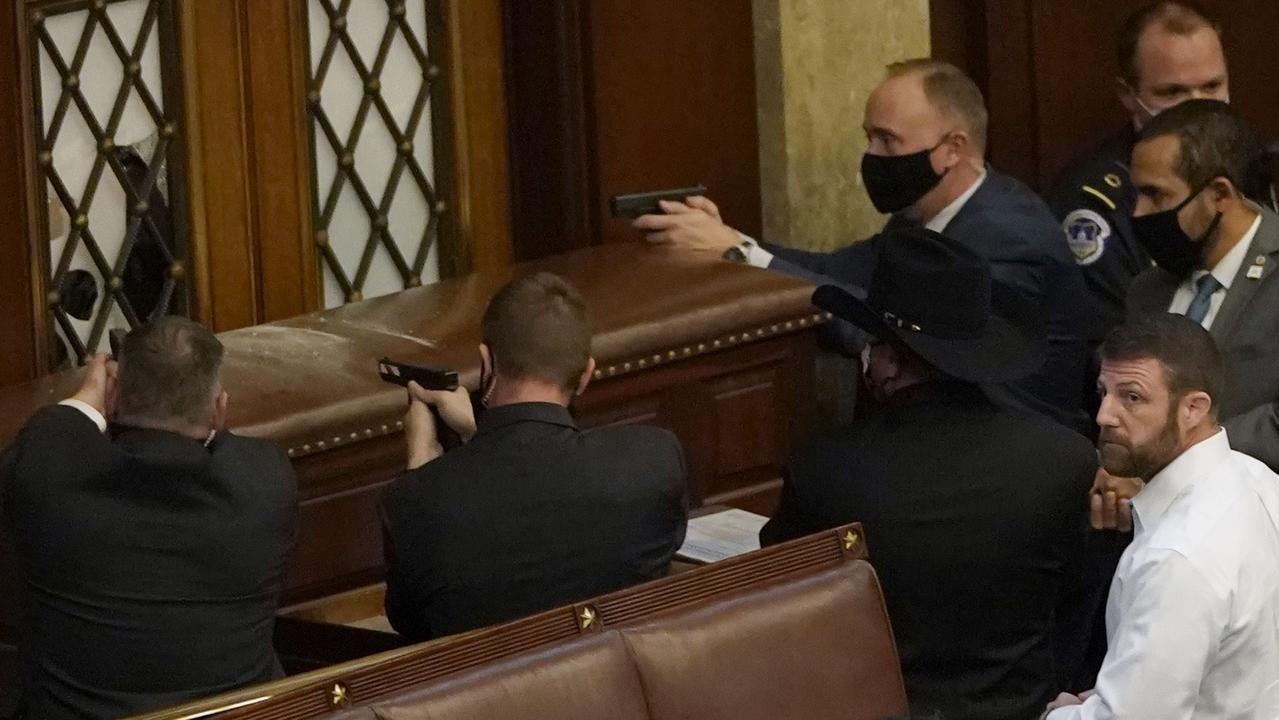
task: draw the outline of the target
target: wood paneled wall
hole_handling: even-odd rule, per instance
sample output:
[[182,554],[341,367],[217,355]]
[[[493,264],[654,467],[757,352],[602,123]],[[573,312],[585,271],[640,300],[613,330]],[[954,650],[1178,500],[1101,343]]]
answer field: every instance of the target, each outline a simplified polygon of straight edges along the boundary
[[[189,214],[195,317],[219,332],[319,310],[321,298],[314,233],[307,75],[306,0],[175,0],[181,35],[180,50],[185,96],[179,137],[186,150],[190,197]],[[499,0],[445,0],[449,100],[444,133],[454,173],[447,181],[447,211],[454,214],[455,237],[442,249],[441,270],[445,276],[509,265],[512,255],[502,10]],[[0,340],[5,362],[0,363],[0,387],[41,375],[47,319],[38,258],[31,257],[45,193],[36,186],[33,118],[25,13],[39,2],[0,2],[0,91],[8,100],[0,110],[0,188],[6,223],[0,234]]]
[[760,227],[759,168],[751,4],[742,0],[645,0],[549,0],[535,4],[517,0],[503,0],[511,138],[513,234],[516,258],[529,259],[595,243],[635,241],[639,236],[624,222],[608,217],[607,199],[610,195],[704,183],[726,217],[746,233],[758,234]]
[[28,229],[35,214],[30,148],[26,140],[24,116],[29,110],[22,88],[29,71],[23,60],[25,54],[19,44],[22,37],[22,8],[19,2],[0,3],[0,96],[5,99],[0,105],[0,204],[5,220],[0,232],[0,346],[3,360],[0,364],[0,386],[35,378],[37,371],[37,347],[43,336],[36,334],[36,307],[44,308],[35,295]]
[[191,169],[192,233],[196,245],[199,318],[219,332],[295,315],[318,308],[319,289],[311,224],[310,157],[305,101],[305,41],[304,6],[292,0],[227,0],[185,4],[183,18],[188,94],[188,164]]
[[[987,96],[991,112],[990,158],[995,165],[1038,187],[1045,187],[1068,161],[1119,128],[1127,120],[1116,98],[1116,37],[1125,18],[1148,0],[1116,0],[1106,3],[1077,3],[1043,0],[931,0],[931,12],[934,55],[960,65],[973,75]],[[1203,7],[1219,16],[1225,27],[1224,41],[1231,72],[1232,100],[1265,138],[1279,139],[1279,97],[1273,90],[1270,69],[1279,64],[1279,48],[1271,38],[1279,22],[1279,4],[1269,0],[1202,0]]]

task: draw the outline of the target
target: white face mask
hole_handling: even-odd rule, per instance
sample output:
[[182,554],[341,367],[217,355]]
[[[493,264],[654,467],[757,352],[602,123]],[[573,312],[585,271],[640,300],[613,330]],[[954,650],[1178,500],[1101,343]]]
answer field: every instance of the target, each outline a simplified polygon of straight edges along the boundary
[[1164,109],[1153,109],[1144,103],[1139,96],[1134,91],[1134,99],[1141,109],[1147,114],[1149,119],[1152,119],[1158,115]]
[[[1178,103],[1175,103],[1164,108],[1154,109],[1144,103],[1136,91],[1134,89],[1133,94],[1133,98],[1142,110],[1148,115],[1149,119],[1152,119],[1165,110],[1176,105]],[[1223,101],[1228,104],[1230,103],[1230,98],[1228,94]]]

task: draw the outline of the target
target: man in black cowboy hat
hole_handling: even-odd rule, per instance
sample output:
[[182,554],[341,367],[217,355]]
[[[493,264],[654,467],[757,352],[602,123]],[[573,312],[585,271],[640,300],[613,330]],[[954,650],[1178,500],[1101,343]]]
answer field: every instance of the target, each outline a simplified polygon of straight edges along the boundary
[[1038,415],[997,405],[985,395],[981,385],[1011,381],[1036,370],[1043,358],[1043,341],[991,312],[992,298],[1003,291],[991,281],[989,262],[966,247],[924,228],[899,230],[884,244],[865,302],[834,286],[818,287],[813,303],[871,334],[866,380],[883,407],[813,441],[791,458],[779,508],[760,534],[763,544],[775,543],[852,521],[863,521],[895,634],[911,707],[917,712],[939,712],[948,720],[1011,720],[1034,717],[1054,692],[1053,621],[1079,563],[1086,518],[1086,495],[1098,466],[1092,446],[1081,436]]

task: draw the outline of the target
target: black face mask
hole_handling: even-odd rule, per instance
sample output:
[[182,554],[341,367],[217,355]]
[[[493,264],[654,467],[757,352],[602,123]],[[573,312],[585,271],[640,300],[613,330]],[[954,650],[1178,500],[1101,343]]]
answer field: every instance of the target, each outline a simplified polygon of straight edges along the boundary
[[930,159],[932,153],[946,143],[944,138],[940,143],[930,149],[907,155],[892,156],[863,154],[861,165],[861,174],[870,199],[877,210],[882,213],[895,213],[914,204],[940,183],[946,173],[939,174],[933,169]]
[[1192,193],[1175,208],[1142,216],[1134,216],[1131,221],[1134,235],[1147,250],[1158,266],[1179,278],[1189,276],[1199,264],[1206,241],[1215,230],[1223,216],[1219,211],[1204,233],[1197,238],[1190,238],[1180,225],[1178,213],[1204,190],[1206,186]]

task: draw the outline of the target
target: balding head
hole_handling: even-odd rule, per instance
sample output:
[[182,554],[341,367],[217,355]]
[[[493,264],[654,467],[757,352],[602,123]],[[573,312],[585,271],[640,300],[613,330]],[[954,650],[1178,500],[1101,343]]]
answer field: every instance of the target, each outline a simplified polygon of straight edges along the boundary
[[1120,32],[1118,47],[1120,100],[1131,115],[1135,127],[1140,128],[1154,115],[1181,102],[1191,99],[1229,100],[1227,66],[1222,45],[1220,24],[1194,3],[1163,0],[1146,6],[1130,16]]
[[220,379],[223,345],[209,330],[185,318],[166,316],[135,329],[124,338],[119,358],[118,417],[123,424],[184,432],[189,429],[199,434],[216,427],[226,399],[219,400],[222,391]]
[[900,124],[932,129],[942,133],[956,129],[962,130],[968,136],[968,147],[976,158],[984,155],[987,139],[988,115],[981,91],[973,81],[959,69],[951,64],[930,59],[922,58],[890,64],[887,69],[887,77],[872,94],[872,100],[887,105],[891,104],[899,116]]

